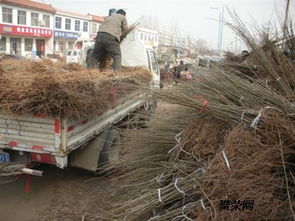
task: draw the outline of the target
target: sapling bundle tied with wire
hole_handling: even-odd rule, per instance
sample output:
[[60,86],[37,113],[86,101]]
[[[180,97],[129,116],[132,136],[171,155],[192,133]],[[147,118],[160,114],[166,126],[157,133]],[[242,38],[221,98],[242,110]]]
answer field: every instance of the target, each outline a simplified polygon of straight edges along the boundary
[[254,33],[250,31],[250,30],[238,16],[235,12],[229,12],[233,20],[233,24],[228,24],[231,28],[241,39],[250,50],[250,54],[246,61],[247,64],[251,65],[255,65],[257,69],[256,74],[267,84],[273,87],[283,95],[294,100],[295,78],[295,68],[292,56],[286,53],[287,48],[293,53],[295,48],[292,44],[294,38],[292,24],[288,27],[284,27],[282,31],[276,31],[276,28],[271,27],[267,29],[256,27]]

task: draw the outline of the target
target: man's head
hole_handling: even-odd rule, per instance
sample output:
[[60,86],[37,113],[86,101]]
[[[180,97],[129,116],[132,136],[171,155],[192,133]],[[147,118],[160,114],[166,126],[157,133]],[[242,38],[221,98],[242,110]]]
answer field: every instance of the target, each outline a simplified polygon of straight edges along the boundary
[[120,14],[124,16],[126,15],[126,13],[123,9],[119,9],[117,12],[117,14]]
[[116,14],[116,9],[115,8],[111,8],[110,10],[109,8],[109,16],[114,15],[112,14]]

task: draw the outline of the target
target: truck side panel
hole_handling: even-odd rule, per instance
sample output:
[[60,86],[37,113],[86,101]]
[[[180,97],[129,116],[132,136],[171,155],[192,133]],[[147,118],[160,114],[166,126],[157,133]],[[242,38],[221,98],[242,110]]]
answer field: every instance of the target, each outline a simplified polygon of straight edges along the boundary
[[25,115],[26,116],[14,116],[12,117],[6,114],[0,113],[0,148],[4,148],[23,151],[42,153],[52,153],[56,152],[55,143],[55,127],[56,127],[54,119]]
[[77,148],[85,143],[95,136],[102,132],[107,128],[124,118],[130,113],[131,113],[147,102],[147,94],[138,94],[137,96],[133,96],[132,99],[122,101],[119,105],[112,109],[107,111],[103,115],[92,118],[89,120],[80,121],[75,123],[75,122],[68,121],[69,128],[68,126],[67,141],[67,153]]

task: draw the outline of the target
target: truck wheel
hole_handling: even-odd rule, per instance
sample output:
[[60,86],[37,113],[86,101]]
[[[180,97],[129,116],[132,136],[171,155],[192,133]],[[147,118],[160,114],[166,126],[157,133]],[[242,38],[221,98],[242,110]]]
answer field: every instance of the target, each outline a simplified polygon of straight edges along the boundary
[[107,134],[103,149],[100,154],[98,165],[101,165],[107,163],[112,163],[118,161],[119,159],[121,147],[121,143],[120,134],[117,130],[111,129],[113,130],[108,131]]

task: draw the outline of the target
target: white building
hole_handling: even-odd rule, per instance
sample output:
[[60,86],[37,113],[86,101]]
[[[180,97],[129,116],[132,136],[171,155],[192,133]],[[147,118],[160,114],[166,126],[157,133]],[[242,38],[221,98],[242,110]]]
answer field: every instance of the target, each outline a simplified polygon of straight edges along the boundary
[[53,53],[53,20],[55,9],[50,5],[27,0],[0,0],[0,34],[1,38],[0,43],[0,51],[24,56],[31,56],[33,57],[37,55],[42,56]]
[[100,16],[93,15],[89,14],[89,15],[91,19],[90,37],[91,40],[95,39],[95,38],[97,34],[97,32],[99,29],[100,24],[103,23],[104,19],[104,17]]
[[73,48],[74,44],[77,39],[90,39],[90,20],[91,20],[90,16],[62,10],[57,9],[54,18],[54,49],[55,53],[58,53],[63,56],[66,51]]
[[170,47],[174,47],[176,44],[176,40],[177,40],[175,35],[171,33],[163,31],[162,30],[159,34],[159,45],[161,46]]
[[159,35],[157,31],[145,28],[140,27],[136,27],[134,31],[131,32],[128,36],[129,39],[140,40],[146,45],[153,47],[156,51],[158,47],[158,43]]

